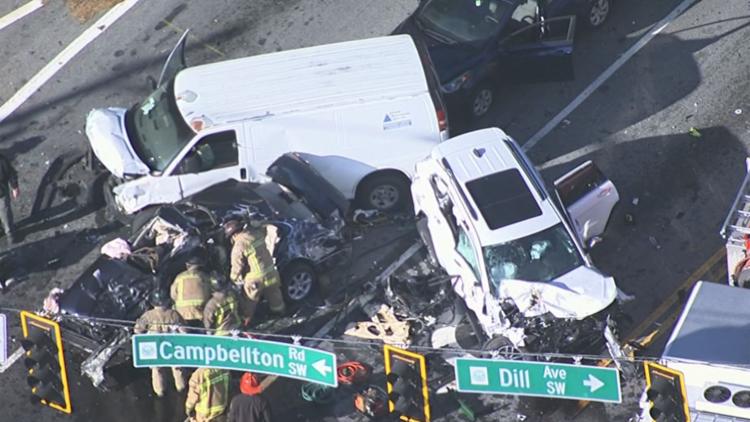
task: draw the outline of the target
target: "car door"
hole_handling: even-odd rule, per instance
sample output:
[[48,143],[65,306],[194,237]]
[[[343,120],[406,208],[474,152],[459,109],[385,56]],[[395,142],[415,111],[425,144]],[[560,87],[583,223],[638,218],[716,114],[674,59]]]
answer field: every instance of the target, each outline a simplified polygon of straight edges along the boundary
[[497,49],[498,61],[500,65],[501,77],[507,82],[531,83],[569,80],[574,78],[572,55],[574,48],[575,16],[566,16],[546,19],[541,15],[536,22],[527,24],[499,41]]
[[464,220],[460,220],[457,231],[454,259],[455,267],[458,270],[453,275],[459,276],[454,285],[454,289],[459,296],[463,297],[467,307],[473,311],[482,321],[487,317],[485,306],[485,295],[481,280],[480,258],[478,253],[481,253],[480,249],[473,240],[469,232],[470,227]]
[[584,242],[601,235],[604,231],[610,216],[614,207],[619,200],[619,194],[613,183],[607,179],[604,175],[592,161],[587,161],[555,181],[555,188],[563,205],[572,219],[576,229]]
[[173,203],[183,198],[178,179],[162,175],[158,176],[147,175],[142,177],[129,181],[114,187],[113,192],[119,208],[126,214],[132,214],[144,208],[152,205]]
[[185,46],[189,30],[188,28],[182,35],[170,53],[163,67],[159,78],[155,88],[157,88],[170,81],[175,77],[178,72],[187,67],[185,57]]
[[232,127],[226,127],[206,133],[201,133],[197,139],[192,140],[189,147],[181,153],[179,160],[171,164],[167,172],[173,177],[178,178],[182,197],[187,197],[215,184],[232,179],[241,181],[246,177],[246,173],[241,170],[240,165],[238,143],[238,136],[241,126]]
[[448,186],[444,179],[435,173],[419,171],[426,167],[418,165],[417,176],[413,181],[411,189],[416,206],[425,216],[427,220],[427,228],[429,232],[429,240],[433,246],[437,261],[448,273],[455,272],[454,263],[454,247],[457,235],[455,219],[452,214],[453,205],[448,194]]

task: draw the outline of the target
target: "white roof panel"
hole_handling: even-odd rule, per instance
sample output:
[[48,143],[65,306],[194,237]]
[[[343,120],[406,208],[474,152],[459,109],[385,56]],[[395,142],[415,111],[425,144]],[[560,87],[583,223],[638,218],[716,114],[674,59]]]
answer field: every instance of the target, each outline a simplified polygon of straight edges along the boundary
[[[219,62],[187,68],[178,73],[175,80],[175,93],[179,110],[188,123],[195,116],[206,116],[214,125],[251,118],[260,119],[270,116],[357,103],[429,94],[426,78],[413,40],[406,34],[323,45]],[[183,96],[194,100],[189,102],[179,97],[187,91],[196,94]]]
[[[490,245],[533,234],[559,223],[560,219],[549,199],[543,199],[535,189],[528,175],[515,157],[505,141],[512,139],[498,128],[488,128],[457,136],[439,144],[433,151],[433,157],[439,160],[445,157],[450,165],[455,178],[460,185],[471,205],[477,213],[478,221],[473,222],[480,239],[481,245]],[[541,215],[492,230],[482,216],[478,206],[469,193],[466,183],[473,180],[510,169],[517,169],[523,177],[530,192],[536,201],[541,211]]]

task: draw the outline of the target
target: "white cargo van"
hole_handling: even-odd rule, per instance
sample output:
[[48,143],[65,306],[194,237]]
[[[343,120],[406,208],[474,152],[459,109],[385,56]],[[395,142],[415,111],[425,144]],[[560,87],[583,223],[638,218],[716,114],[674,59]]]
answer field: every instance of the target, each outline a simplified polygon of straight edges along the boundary
[[112,175],[108,187],[114,195],[110,197],[120,212],[131,214],[149,205],[174,202],[219,182],[230,179],[253,182],[264,180],[267,167],[284,152],[303,152],[312,166],[360,207],[388,210],[410,205],[409,181],[415,162],[427,156],[434,145],[447,138],[446,114],[437,90],[431,90],[427,80],[435,75],[426,55],[421,55],[409,35],[391,36],[324,45],[244,58],[185,68],[184,51],[186,32],[169,57],[154,92],[143,101],[129,109],[112,107],[92,110],[87,117],[86,131],[93,153]]

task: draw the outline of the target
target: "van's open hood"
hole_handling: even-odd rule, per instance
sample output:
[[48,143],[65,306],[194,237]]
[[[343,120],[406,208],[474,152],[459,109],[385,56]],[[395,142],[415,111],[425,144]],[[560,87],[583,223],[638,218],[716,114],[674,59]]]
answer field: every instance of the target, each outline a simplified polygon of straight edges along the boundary
[[85,130],[93,152],[102,164],[114,175],[121,178],[125,175],[136,176],[149,174],[149,167],[143,162],[138,157],[130,144],[125,127],[125,118],[126,108],[107,108],[105,109],[95,109],[90,112],[87,117]]
[[585,266],[581,266],[550,282],[534,282],[508,279],[500,281],[500,296],[512,299],[523,314],[528,317],[538,316],[548,312],[559,318],[569,318],[582,319],[598,312],[610,305],[615,299],[617,291],[614,279],[603,275],[597,271]]

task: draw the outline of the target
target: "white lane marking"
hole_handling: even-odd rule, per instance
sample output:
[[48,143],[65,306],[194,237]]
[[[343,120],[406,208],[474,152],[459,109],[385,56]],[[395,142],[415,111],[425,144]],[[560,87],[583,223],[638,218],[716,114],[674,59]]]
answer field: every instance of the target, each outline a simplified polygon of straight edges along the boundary
[[19,359],[23,356],[24,352],[23,348],[19,347],[0,367],[0,373],[3,373],[9,368]]
[[666,28],[672,21],[698,0],[684,0],[664,18],[655,25],[652,30],[647,33],[642,37],[600,75],[570,103],[522,146],[525,151],[527,151],[534,147],[540,140],[550,132],[597,89],[634,55],[656,36]]
[[9,115],[19,107],[58,71],[79,52],[100,35],[110,26],[125,13],[136,4],[140,0],[125,0],[113,7],[91,26],[87,29],[45,66],[10,98],[7,102],[0,107],[0,122],[4,121]]
[[590,144],[570,152],[557,157],[537,166],[538,170],[544,170],[552,167],[571,162],[604,148],[621,143],[622,142],[613,142],[615,143],[609,142]]
[[32,0],[27,3],[19,7],[11,12],[0,18],[0,30],[1,30],[17,21],[31,13],[40,8],[44,5],[43,0]]

